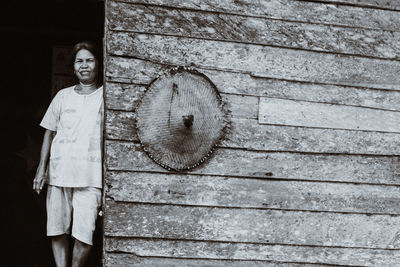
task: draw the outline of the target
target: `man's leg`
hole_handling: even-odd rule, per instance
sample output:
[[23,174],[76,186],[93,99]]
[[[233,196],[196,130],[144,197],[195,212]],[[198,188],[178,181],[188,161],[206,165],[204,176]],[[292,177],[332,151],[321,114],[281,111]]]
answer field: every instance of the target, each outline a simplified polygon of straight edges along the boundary
[[66,267],[68,266],[69,246],[69,240],[67,235],[58,235],[60,236],[55,236],[51,237],[52,242],[52,248],[54,257],[57,267]]
[[74,188],[72,206],[73,204],[73,218],[72,235],[75,240],[72,256],[72,266],[75,267],[84,265],[90,253],[93,242],[93,236],[96,226],[96,221],[100,204],[101,204],[101,189],[97,188],[88,187],[86,188]]
[[70,266],[70,238],[69,236],[71,220],[72,198],[71,189],[49,185],[47,191],[46,203],[47,217],[47,234],[51,239],[52,248],[55,261],[58,267]]
[[72,263],[72,267],[83,267],[90,253],[91,247],[91,246],[80,241],[76,239],[75,238],[74,248],[73,246]]

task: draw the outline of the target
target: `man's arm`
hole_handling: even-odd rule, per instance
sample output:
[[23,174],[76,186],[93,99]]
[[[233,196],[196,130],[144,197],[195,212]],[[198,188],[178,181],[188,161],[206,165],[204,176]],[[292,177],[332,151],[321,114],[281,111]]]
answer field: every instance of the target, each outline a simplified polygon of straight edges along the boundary
[[36,173],[33,183],[33,190],[35,190],[39,195],[47,179],[47,175],[46,172],[50,151],[51,144],[56,132],[49,130],[46,129],[43,140],[43,142],[40,155],[40,160]]

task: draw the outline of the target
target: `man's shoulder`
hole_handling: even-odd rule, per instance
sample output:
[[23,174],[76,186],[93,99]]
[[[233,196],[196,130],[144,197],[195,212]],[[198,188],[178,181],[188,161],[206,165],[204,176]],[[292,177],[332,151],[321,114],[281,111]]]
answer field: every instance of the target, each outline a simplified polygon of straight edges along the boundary
[[59,90],[57,93],[58,94],[62,95],[69,94],[73,93],[73,92],[75,85],[69,87],[67,87]]
[[72,86],[68,87],[61,89],[55,94],[54,99],[57,99],[57,101],[62,101],[67,97],[73,95],[73,91],[75,86]]

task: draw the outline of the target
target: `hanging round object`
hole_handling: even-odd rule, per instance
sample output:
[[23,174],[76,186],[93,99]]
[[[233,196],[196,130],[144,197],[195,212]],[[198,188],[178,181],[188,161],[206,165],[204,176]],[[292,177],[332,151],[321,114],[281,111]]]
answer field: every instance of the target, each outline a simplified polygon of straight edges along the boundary
[[136,110],[136,125],[138,137],[143,148],[156,163],[169,170],[187,170],[198,166],[209,157],[214,147],[223,136],[227,123],[226,116],[222,106],[221,98],[214,84],[204,75],[195,70],[182,67],[178,67],[168,71],[153,81],[149,86]]

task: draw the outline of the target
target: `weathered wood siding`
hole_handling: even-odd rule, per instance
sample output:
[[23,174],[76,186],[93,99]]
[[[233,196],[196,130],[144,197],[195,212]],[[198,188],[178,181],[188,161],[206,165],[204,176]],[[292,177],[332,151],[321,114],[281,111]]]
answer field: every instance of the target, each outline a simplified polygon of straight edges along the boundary
[[[106,77],[104,254],[105,266],[131,265],[141,266],[400,266],[400,60],[400,3],[394,0],[333,0],[305,1],[283,0],[185,0],[111,0],[106,2]],[[162,72],[176,65],[189,65],[208,76],[217,87],[228,110],[231,123],[230,129],[210,160],[194,170],[182,173],[169,172],[157,165],[142,151],[135,132],[135,109],[148,84]]]

